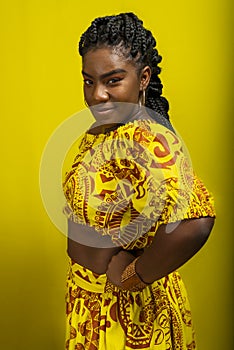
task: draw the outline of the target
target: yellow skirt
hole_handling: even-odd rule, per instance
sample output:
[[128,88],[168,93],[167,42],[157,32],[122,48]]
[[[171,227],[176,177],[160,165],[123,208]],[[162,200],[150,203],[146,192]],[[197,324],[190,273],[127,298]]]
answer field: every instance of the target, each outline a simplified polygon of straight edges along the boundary
[[104,274],[98,275],[70,260],[67,280],[66,309],[66,350],[119,350],[142,349],[171,350],[189,350],[196,349],[190,308],[185,287],[178,272],[174,272],[148,286],[140,292],[132,292],[120,289],[109,282]]

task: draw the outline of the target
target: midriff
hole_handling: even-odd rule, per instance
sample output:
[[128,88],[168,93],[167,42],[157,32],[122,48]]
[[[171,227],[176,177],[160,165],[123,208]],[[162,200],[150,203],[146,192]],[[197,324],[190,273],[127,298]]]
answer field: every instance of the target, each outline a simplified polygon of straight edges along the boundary
[[76,242],[68,238],[68,246],[67,251],[70,258],[77,263],[81,265],[98,274],[106,273],[108,265],[113,255],[117,254],[121,250],[122,249],[118,247],[114,248],[98,248],[86,246]]
[[102,236],[92,228],[87,225],[81,225],[68,220],[68,237],[67,252],[70,258],[79,264],[87,268],[96,273],[101,274],[106,273],[108,265],[112,257],[119,252],[122,248],[114,245],[109,236]]
[[[85,267],[98,274],[106,273],[109,263],[112,257],[120,251],[124,249],[122,247],[114,245],[112,241],[110,236],[102,236],[92,228],[87,225],[81,225],[68,220],[68,233],[67,252],[70,258],[77,263]],[[129,252],[135,256],[142,255],[143,249],[141,250],[133,250]]]

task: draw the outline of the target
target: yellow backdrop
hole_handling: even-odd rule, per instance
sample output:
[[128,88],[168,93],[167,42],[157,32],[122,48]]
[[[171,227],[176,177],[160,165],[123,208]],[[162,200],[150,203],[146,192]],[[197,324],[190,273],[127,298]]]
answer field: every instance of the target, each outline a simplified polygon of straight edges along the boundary
[[212,350],[231,349],[232,335],[231,323],[232,317],[232,251],[233,243],[231,223],[232,187],[228,184],[231,179],[230,153],[231,119],[231,77],[233,73],[231,63],[231,0],[166,1],[135,0],[111,2],[104,0],[100,2],[93,0],[86,2],[75,0],[4,0],[0,2],[1,44],[1,185],[1,301],[0,348],[7,350],[58,350],[63,349],[64,333],[64,300],[66,265],[66,239],[55,227],[46,214],[40,197],[39,178],[40,159],[45,145],[52,132],[61,122],[84,107],[82,94],[81,63],[76,51],[78,38],[94,17],[133,10],[153,32],[157,39],[159,52],[163,55],[162,78],[164,85],[164,94],[170,101],[171,119],[187,144],[197,172],[215,196],[218,219],[211,237],[205,247],[181,269],[190,297],[200,350]]

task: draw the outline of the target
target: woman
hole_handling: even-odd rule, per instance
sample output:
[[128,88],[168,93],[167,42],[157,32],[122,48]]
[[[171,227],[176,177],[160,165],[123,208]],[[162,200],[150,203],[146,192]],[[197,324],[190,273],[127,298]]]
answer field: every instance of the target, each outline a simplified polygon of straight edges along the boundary
[[70,260],[67,297],[67,332],[66,349],[119,349],[196,349],[190,309],[185,289],[180,276],[176,270],[196,253],[207,240],[214,222],[214,210],[211,197],[202,183],[193,173],[185,151],[169,120],[167,100],[162,95],[162,85],[159,77],[161,57],[155,48],[156,43],[151,33],[143,27],[142,22],[132,12],[95,19],[82,36],[79,45],[79,52],[82,57],[82,72],[84,79],[84,98],[97,122],[78,141],[77,154],[71,169],[67,171],[63,186],[67,202],[66,213],[68,217],[68,253]]

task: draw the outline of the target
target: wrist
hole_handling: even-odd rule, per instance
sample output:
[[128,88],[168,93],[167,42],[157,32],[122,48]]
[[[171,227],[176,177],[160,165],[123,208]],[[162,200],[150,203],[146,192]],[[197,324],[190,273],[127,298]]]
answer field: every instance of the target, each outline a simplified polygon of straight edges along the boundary
[[148,284],[143,281],[136,271],[136,263],[139,258],[138,256],[137,258],[132,261],[124,270],[121,276],[121,283],[123,288],[132,291],[139,291],[145,288]]

